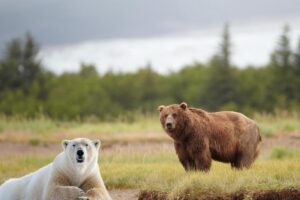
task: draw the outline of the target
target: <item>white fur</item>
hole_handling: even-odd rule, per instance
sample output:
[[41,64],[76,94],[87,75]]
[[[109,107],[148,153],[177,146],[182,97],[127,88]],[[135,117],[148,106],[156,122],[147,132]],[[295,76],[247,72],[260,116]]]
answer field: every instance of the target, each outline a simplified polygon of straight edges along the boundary
[[[66,178],[71,182],[71,186],[63,186],[66,187],[74,187],[80,191],[79,186],[89,177],[95,177],[99,179],[101,187],[102,192],[104,197],[99,198],[99,200],[112,200],[108,193],[103,182],[99,169],[98,162],[98,154],[99,146],[93,146],[93,141],[83,138],[78,138],[73,140],[67,141],[71,144],[67,147],[63,149],[65,150],[57,156],[53,162],[45,166],[34,172],[24,176],[20,178],[16,178],[10,179],[3,183],[0,187],[0,200],[61,200],[68,199],[72,200],[81,199],[87,199],[83,195],[74,199],[67,196],[61,197],[53,194],[53,185],[58,186],[54,182],[54,177],[59,177],[58,174]],[[77,142],[83,141],[89,144],[91,149],[92,155],[88,154],[86,149],[83,148],[87,161],[83,163],[77,163],[75,159],[75,147],[70,146],[74,141]]]

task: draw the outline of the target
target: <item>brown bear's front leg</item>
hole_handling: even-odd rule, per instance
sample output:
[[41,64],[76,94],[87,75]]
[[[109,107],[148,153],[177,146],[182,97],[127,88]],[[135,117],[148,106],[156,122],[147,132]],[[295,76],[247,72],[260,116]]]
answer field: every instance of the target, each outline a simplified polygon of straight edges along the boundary
[[174,142],[174,146],[179,159],[186,171],[195,170],[196,168],[195,164],[193,160],[194,159],[191,159],[188,152],[186,148],[183,144],[176,142]]
[[196,170],[205,171],[209,171],[209,168],[210,170],[212,160],[211,155],[209,148],[208,140],[203,140],[197,141],[197,140],[192,142],[194,143],[190,145],[190,153],[194,159],[195,160]]
[[209,150],[208,152],[203,152],[195,159],[196,169],[196,170],[205,171],[209,171],[211,166],[211,158]]

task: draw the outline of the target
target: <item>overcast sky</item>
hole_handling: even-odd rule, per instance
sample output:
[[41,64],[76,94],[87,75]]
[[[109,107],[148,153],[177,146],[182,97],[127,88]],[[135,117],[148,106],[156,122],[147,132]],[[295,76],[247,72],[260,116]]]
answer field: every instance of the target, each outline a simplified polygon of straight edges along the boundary
[[27,32],[32,33],[42,47],[40,55],[47,67],[59,73],[66,70],[71,71],[77,70],[80,62],[86,62],[95,63],[101,72],[106,72],[109,68],[119,71],[132,71],[148,62],[152,63],[156,69],[162,72],[179,68],[183,65],[198,60],[204,63],[212,54],[218,45],[220,33],[225,22],[230,22],[234,48],[234,62],[239,65],[256,64],[262,64],[268,61],[268,53],[272,50],[283,25],[288,22],[292,28],[291,35],[294,45],[300,33],[300,0],[254,0],[250,1],[234,0],[212,0],[208,1],[192,0],[162,0],[158,1],[142,0],[91,0],[87,1],[73,0],[0,0],[0,46],[3,50],[4,43],[14,37],[21,37]]

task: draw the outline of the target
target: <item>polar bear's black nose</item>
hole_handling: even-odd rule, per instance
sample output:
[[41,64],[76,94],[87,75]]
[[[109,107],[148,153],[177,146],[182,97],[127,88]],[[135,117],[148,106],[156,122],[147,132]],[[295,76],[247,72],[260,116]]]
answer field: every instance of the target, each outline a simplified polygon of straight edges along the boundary
[[84,152],[82,150],[78,150],[77,153],[77,155],[81,157],[82,155],[83,157]]

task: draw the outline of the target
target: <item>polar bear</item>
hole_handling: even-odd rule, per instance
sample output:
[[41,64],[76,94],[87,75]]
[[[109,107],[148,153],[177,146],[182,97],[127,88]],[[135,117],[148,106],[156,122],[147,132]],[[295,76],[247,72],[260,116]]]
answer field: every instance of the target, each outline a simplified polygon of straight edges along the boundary
[[53,162],[35,172],[29,174],[23,177],[19,178],[10,179],[0,186],[0,199],[3,200],[112,200],[105,186],[100,173],[98,163],[98,153],[100,145],[100,141],[98,140],[92,141],[85,138],[77,138],[72,140],[66,140],[62,141],[63,152],[58,155]]

